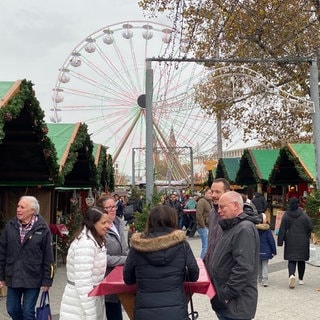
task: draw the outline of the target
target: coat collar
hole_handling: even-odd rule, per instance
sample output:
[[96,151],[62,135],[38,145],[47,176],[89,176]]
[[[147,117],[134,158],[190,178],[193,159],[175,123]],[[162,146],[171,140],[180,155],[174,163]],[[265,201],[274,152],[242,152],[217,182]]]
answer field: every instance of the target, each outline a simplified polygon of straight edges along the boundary
[[175,230],[169,233],[152,234],[147,237],[142,233],[134,233],[131,238],[131,246],[138,251],[143,252],[149,252],[163,250],[171,247],[186,240],[186,236],[184,231],[180,230]]

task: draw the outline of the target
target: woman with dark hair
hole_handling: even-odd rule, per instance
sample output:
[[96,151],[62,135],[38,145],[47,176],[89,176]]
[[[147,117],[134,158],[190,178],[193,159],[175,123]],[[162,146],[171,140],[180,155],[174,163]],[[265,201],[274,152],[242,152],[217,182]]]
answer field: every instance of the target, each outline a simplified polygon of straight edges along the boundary
[[284,259],[288,260],[289,282],[289,286],[292,290],[295,287],[296,279],[295,273],[297,264],[298,268],[299,285],[304,284],[303,279],[305,271],[305,261],[309,260],[310,252],[310,238],[313,227],[310,217],[299,207],[299,200],[294,197],[289,200],[289,207],[283,216],[280,227],[278,237],[278,246],[282,246],[285,241],[284,255]]
[[106,241],[105,235],[109,224],[109,220],[107,215],[102,208],[96,207],[89,207],[86,211],[84,215],[82,224],[79,230],[75,234],[68,251],[66,268],[67,270],[67,283],[62,298],[60,312],[60,320],[86,319],[106,319],[104,301],[104,297],[88,297],[88,293],[104,279],[107,259],[105,243]]
[[126,284],[137,284],[137,293],[135,303],[135,320],[142,320],[149,319],[156,320],[165,319],[188,320],[187,301],[183,283],[185,279],[185,268],[187,265],[189,272],[189,281],[197,281],[199,274],[199,268],[193,253],[186,239],[185,232],[177,229],[177,215],[174,209],[165,205],[160,205],[153,208],[150,212],[147,221],[146,229],[144,233],[134,233],[131,238],[131,247],[124,268],[124,280]]

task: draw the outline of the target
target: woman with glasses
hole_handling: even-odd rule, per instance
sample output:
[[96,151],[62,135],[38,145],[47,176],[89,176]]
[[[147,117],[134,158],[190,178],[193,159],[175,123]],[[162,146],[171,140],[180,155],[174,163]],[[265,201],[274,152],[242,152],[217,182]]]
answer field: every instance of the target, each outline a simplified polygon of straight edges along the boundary
[[[116,215],[117,209],[116,203],[113,197],[105,196],[97,200],[97,205],[103,208],[107,214],[110,224],[110,225],[106,233],[107,242],[106,240],[107,254],[107,263],[106,276],[112,271],[115,266],[120,265],[124,265],[128,252],[128,247],[125,235],[124,234],[125,221]],[[106,311],[106,315],[108,320],[123,320],[122,311],[122,307],[117,295],[106,295],[105,298]]]

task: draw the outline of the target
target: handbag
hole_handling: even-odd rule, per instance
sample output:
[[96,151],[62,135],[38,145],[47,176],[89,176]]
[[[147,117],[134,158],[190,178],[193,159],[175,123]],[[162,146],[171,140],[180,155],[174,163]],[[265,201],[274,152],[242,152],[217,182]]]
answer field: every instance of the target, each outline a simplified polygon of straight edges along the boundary
[[[43,291],[41,296],[40,303],[39,307],[36,308],[36,319],[39,320],[52,320],[52,317],[50,307],[49,292],[47,291]],[[46,304],[46,300],[48,301]]]

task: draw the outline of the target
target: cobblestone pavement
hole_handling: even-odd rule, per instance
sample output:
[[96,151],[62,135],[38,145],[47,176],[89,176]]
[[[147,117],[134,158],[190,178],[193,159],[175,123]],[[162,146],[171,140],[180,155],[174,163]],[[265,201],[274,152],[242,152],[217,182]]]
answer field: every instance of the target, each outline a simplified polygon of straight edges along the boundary
[[[287,262],[283,260],[283,247],[277,247],[278,251],[278,255],[271,260],[269,264],[269,287],[259,287],[258,306],[255,320],[299,320],[306,319],[313,320],[320,319],[320,291],[316,290],[320,287],[320,268],[307,264],[305,274],[304,285],[297,285],[295,289],[289,289],[288,283]],[[65,266],[59,263],[57,268],[53,286],[50,290],[50,302],[54,320],[59,320],[59,315],[60,303],[66,280]],[[217,319],[211,308],[210,302],[207,296],[196,293],[193,297],[194,307],[199,313],[199,320],[212,320]],[[189,238],[188,240],[196,257],[200,257],[201,245],[200,239],[196,233],[195,238]],[[5,304],[6,298],[1,296],[0,301],[0,320],[5,320],[10,319],[6,312]],[[124,320],[129,320],[125,313],[124,314]]]

